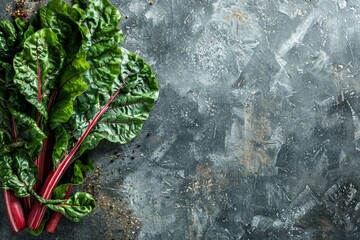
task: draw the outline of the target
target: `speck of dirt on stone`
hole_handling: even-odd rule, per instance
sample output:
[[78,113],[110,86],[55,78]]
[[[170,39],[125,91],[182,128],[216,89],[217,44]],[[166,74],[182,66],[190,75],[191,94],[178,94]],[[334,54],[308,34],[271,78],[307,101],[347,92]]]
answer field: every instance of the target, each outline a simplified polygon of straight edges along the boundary
[[93,174],[89,175],[85,180],[85,191],[93,195],[96,200],[98,210],[104,213],[104,220],[106,224],[106,228],[102,234],[101,239],[119,239],[120,235],[122,240],[131,240],[135,239],[135,237],[141,226],[140,222],[133,213],[129,206],[127,202],[122,199],[118,197],[113,196],[102,189],[100,185],[103,181],[103,171],[101,167],[97,167]]

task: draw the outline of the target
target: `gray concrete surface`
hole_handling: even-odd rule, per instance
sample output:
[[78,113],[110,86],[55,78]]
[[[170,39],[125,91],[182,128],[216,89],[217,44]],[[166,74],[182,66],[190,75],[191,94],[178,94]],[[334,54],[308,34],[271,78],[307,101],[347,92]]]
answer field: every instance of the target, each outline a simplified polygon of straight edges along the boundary
[[[360,56],[360,3],[355,0],[243,0],[157,0],[151,5],[147,0],[113,1],[127,18],[123,20],[121,27],[126,34],[125,47],[136,52],[151,64],[157,76],[161,89],[159,100],[141,134],[135,141],[123,146],[105,143],[90,154],[100,169],[88,177],[86,186],[96,197],[99,205],[95,212],[80,223],[62,222],[55,236],[44,235],[43,239],[136,239],[140,240],[227,239],[360,239],[360,198],[359,194],[360,148],[360,86],[359,82]],[[4,209],[1,207],[0,239],[31,239],[26,232],[16,236],[8,229]]]

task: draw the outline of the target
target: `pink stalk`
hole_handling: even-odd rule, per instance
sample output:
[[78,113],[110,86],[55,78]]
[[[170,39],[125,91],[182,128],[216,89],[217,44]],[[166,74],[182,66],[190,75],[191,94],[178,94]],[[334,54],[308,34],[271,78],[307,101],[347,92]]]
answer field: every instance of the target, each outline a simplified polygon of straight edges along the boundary
[[14,232],[18,232],[24,229],[26,226],[25,218],[20,199],[15,196],[15,194],[7,190],[4,190],[4,197],[7,208],[7,212],[8,218],[11,228]]
[[[37,191],[37,189],[41,188],[42,185],[44,180],[44,176],[50,171],[50,162],[45,160],[48,159],[52,159],[47,156],[51,155],[53,148],[52,144],[53,144],[51,135],[50,135],[45,139],[43,141],[43,145],[41,149],[41,151],[38,157],[35,161],[35,163],[38,168],[38,178],[36,183],[34,186],[34,190]],[[27,197],[22,199],[24,207],[25,213],[28,214],[31,208],[31,197]],[[48,112],[50,112],[52,105],[53,105],[58,92],[56,88],[52,94],[49,101],[48,108]],[[38,115],[38,111],[36,111],[36,114],[37,124],[40,125],[40,120]]]
[[46,153],[46,149],[48,141],[48,138],[47,138],[43,140],[43,145],[40,153],[38,157],[35,161],[35,163],[38,168],[38,176],[37,181],[34,187],[35,192],[41,185],[43,181],[44,175],[44,161]]
[[[118,91],[113,95],[112,95],[108,101],[100,110],[91,121],[88,126],[75,145],[71,150],[68,155],[64,156],[64,157],[56,169],[50,172],[39,194],[43,198],[48,200],[51,196],[53,190],[59,181],[62,176],[70,165],[73,158],[83,142],[92,130],[96,125],[102,116],[109,108],[109,106],[118,95],[121,88],[119,87]],[[29,228],[33,229],[37,229],[40,225],[47,209],[45,205],[37,201],[33,205],[29,215],[27,221]]]
[[[18,232],[22,230],[26,227],[25,217],[22,205],[20,199],[16,197],[14,193],[8,190],[4,190],[4,199],[5,201],[8,218],[10,225],[11,229],[15,232]],[[17,140],[17,133],[16,124],[15,120],[13,116],[11,116],[11,122],[12,136],[15,143]]]
[[[43,140],[43,145],[40,154],[36,160],[35,159],[35,163],[38,168],[38,178],[36,183],[34,186],[34,190],[36,191],[41,188],[44,180],[45,176],[49,173],[51,165],[49,161],[45,160],[47,159],[51,159],[51,155],[53,150],[53,141],[51,133],[50,133],[47,138]],[[58,89],[54,89],[50,97],[48,105],[47,111],[49,114],[54,103],[58,93]],[[41,101],[42,97],[41,92],[41,84],[40,80],[39,75],[41,72],[40,67],[38,62],[38,101]],[[28,197],[23,200],[26,212],[27,213],[30,211],[31,207],[31,201],[30,197]],[[37,125],[40,126],[40,120],[38,115],[38,111],[36,111],[36,113]]]
[[50,160],[53,149],[53,141],[51,133],[49,133],[47,138],[43,140],[43,145],[40,154],[36,160],[35,161],[36,166],[37,164],[38,170],[38,178],[36,183],[34,187],[34,190],[40,189],[43,183],[44,179],[46,175],[50,170],[49,158]]
[[[52,138],[50,135],[45,139],[43,140],[43,144],[41,150],[41,151],[38,157],[35,161],[35,164],[38,168],[38,175],[36,184],[34,186],[34,190],[37,191],[37,189],[40,189],[43,183],[45,175],[50,171],[50,166],[49,161],[45,161],[47,159],[51,159],[51,151],[53,150],[52,143]],[[31,208],[31,197],[27,197],[22,199],[24,207],[25,213],[28,214]],[[49,158],[49,154],[50,154],[50,158]]]
[[[48,134],[47,138],[43,140],[43,143],[40,154],[36,160],[35,161],[36,166],[37,164],[38,170],[38,178],[34,188],[35,191],[41,187],[44,180],[44,176],[49,172],[46,171],[47,166],[51,166],[47,163],[46,159],[48,155],[50,150],[51,150],[52,153],[52,147],[49,147],[49,142],[51,138]],[[41,82],[42,71],[41,70],[40,60],[38,54],[38,50],[36,50],[37,66],[37,99],[40,104],[43,99],[44,94],[42,92],[43,85]],[[47,108],[47,112],[50,113],[51,110],[56,99],[58,93],[58,89],[54,89],[51,94],[49,100]],[[38,126],[38,127],[42,128],[42,123],[39,111],[36,110],[36,122]],[[38,46],[36,46],[36,49],[38,49]]]
[[[55,232],[58,225],[60,221],[62,214],[58,212],[54,212],[51,217],[51,218],[48,222],[45,228],[46,231],[50,233],[54,233]],[[73,184],[70,184],[69,188],[64,197],[64,199],[68,199],[73,188]]]

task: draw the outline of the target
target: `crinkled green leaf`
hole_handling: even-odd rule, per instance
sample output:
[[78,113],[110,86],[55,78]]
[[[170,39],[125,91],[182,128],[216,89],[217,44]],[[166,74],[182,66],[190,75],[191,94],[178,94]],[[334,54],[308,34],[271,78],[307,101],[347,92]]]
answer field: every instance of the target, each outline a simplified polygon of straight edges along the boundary
[[79,96],[77,100],[76,111],[80,112],[84,111],[90,107],[90,105],[95,104],[99,101],[99,93],[106,93],[110,90],[115,78],[119,75],[120,71],[121,52],[117,45],[105,43],[100,43],[91,46],[87,51],[87,62],[90,66],[89,70],[84,73],[82,80],[86,83],[88,87],[87,91],[83,94]]
[[83,34],[82,29],[77,22],[83,17],[81,13],[77,10],[73,8],[66,2],[62,0],[52,0],[47,6],[41,7],[39,12],[40,16],[41,28],[49,28],[57,35],[59,43],[61,44],[66,52],[67,56],[65,63],[66,64],[72,61],[78,53],[83,41]]
[[84,35],[83,29],[78,22],[84,17],[84,13],[82,10],[73,8],[66,2],[62,0],[53,0],[48,5],[41,7],[38,15],[31,25],[33,29],[50,28],[56,35],[60,44],[61,44],[66,52],[66,57],[64,60],[64,65],[56,85],[57,96],[55,104],[51,109],[49,121],[51,128],[55,128],[60,124],[66,122],[70,117],[73,112],[73,102],[75,98],[86,90],[87,86],[82,80],[82,76],[90,67],[86,60],[86,55],[82,48],[82,46]]
[[7,92],[7,89],[11,86],[13,77],[14,76],[14,72],[13,68],[11,64],[6,62],[0,61],[0,83],[1,89],[0,87],[0,92],[3,92],[5,96]]
[[31,118],[25,114],[10,108],[10,111],[12,115],[16,121],[17,135],[17,141],[25,143],[24,147],[28,152],[29,155],[35,159],[36,157],[40,152],[42,145],[42,140],[46,138],[46,136],[43,132],[37,125],[34,119]]
[[69,64],[65,68],[61,75],[58,85],[58,93],[57,97],[56,102],[52,108],[50,115],[50,123],[52,128],[56,127],[60,124],[66,122],[70,118],[73,113],[73,102],[75,98],[84,92],[87,88],[87,84],[82,81],[83,73],[89,69],[89,66],[85,59],[84,51],[80,50],[76,58]]
[[24,34],[24,40],[25,40],[37,31],[43,28],[49,28],[57,35],[59,42],[63,47],[66,51],[67,55],[67,63],[76,56],[76,55],[83,40],[83,34],[84,28],[79,25],[79,21],[85,17],[85,15],[82,9],[78,9],[71,6],[66,2],[62,0],[54,0],[49,2],[46,6],[42,6],[39,10],[38,14],[34,16]]
[[16,44],[17,38],[16,29],[12,22],[11,21],[2,19],[1,21],[0,19],[0,60],[11,57],[13,53],[14,55],[14,49]]
[[52,154],[52,158],[53,168],[55,169],[58,165],[59,161],[63,158],[66,153],[68,146],[68,137],[66,132],[63,126],[61,125],[58,126],[58,127],[54,129],[55,140],[53,153]]
[[[49,4],[45,6],[41,8],[46,8],[52,11],[53,13],[54,14],[59,15],[68,16],[72,21],[62,19],[61,21],[72,22],[78,22],[82,20],[85,16],[83,11],[79,11],[79,9],[73,7],[68,3],[66,1],[60,0],[54,0],[49,2]],[[59,25],[60,29],[62,24],[57,23],[49,24],[50,20],[47,24],[55,26],[55,25]],[[61,34],[63,34],[63,30],[60,30]],[[67,38],[65,36],[62,38]],[[71,36],[67,36],[68,37],[70,37]]]
[[48,115],[47,108],[51,90],[55,88],[56,84],[55,80],[58,76],[61,70],[65,53],[58,41],[56,34],[49,29],[44,28],[44,29],[38,31],[29,37],[25,42],[23,51],[15,55],[14,62],[15,73],[14,82],[25,97],[28,102],[35,106],[39,113],[40,113],[47,119]]
[[10,190],[11,188],[15,192],[17,196],[29,196],[28,193],[27,189],[24,185],[15,174],[14,171],[14,161],[11,156],[10,154],[1,154],[0,157],[0,178],[4,189]]
[[87,54],[87,61],[91,68],[83,76],[83,80],[88,86],[88,90],[78,98],[75,109],[79,112],[83,112],[89,108],[89,105],[96,104],[98,101],[99,93],[105,93],[110,90],[114,80],[119,73],[119,63],[121,56],[121,52],[117,46],[123,39],[123,33],[118,28],[121,18],[121,16],[118,10],[106,0],[96,0],[92,1],[78,0],[74,2],[77,3],[76,7],[84,10],[85,17],[81,22],[85,29],[86,37],[83,46]]
[[126,143],[133,139],[140,131],[143,125],[144,121],[148,118],[148,114],[153,107],[158,95],[158,87],[155,76],[148,64],[135,54],[122,49],[122,58],[120,62],[121,65],[120,70],[121,72],[114,83],[112,89],[109,93],[100,95],[100,101],[98,105],[94,105],[84,114],[78,114],[73,116],[69,124],[73,126],[72,132],[77,140],[82,135],[89,124],[89,121],[94,118],[99,111],[114,94],[119,91],[118,95],[109,106],[109,109],[104,113],[83,143],[79,151],[80,155],[86,150],[95,148],[102,139],[106,139],[112,142]]
[[7,85],[9,84],[7,79],[8,79],[7,75],[10,67],[11,69],[11,65],[3,62],[0,62],[0,112],[1,110],[0,119],[0,149],[7,145],[8,144],[12,143],[11,120],[10,114],[7,107],[8,97],[8,90]]
[[24,38],[24,33],[27,31],[28,25],[25,21],[20,18],[15,18],[15,20],[14,21],[4,20],[5,19],[0,20],[0,59],[1,61],[12,62],[14,55],[18,50],[20,48]]
[[19,18],[15,18],[14,23],[18,32],[19,35],[19,32],[21,36],[25,31],[26,31],[28,27],[28,23],[23,20],[24,19]]
[[15,165],[16,173],[20,180],[29,188],[33,188],[34,184],[36,183],[37,175],[37,168],[35,164],[33,163],[32,159],[29,159],[29,155],[24,151],[20,150],[13,152],[12,157],[14,160]]
[[87,84],[90,85],[90,88],[102,93],[108,92],[110,89],[114,80],[120,73],[119,68],[119,63],[121,60],[121,52],[117,45],[111,45],[100,43],[90,48],[87,53],[87,60],[90,66],[90,70],[84,75],[84,79]]
[[75,222],[78,222],[88,214],[92,212],[96,205],[96,203],[94,199],[90,194],[83,192],[77,192],[71,197],[65,201],[61,204],[47,204],[45,205],[54,211],[59,212],[69,219]]
[[45,137],[44,133],[39,129],[34,120],[29,117],[24,113],[26,106],[23,99],[12,82],[14,72],[11,65],[6,63],[0,62],[0,113],[0,152],[9,152],[13,149],[22,146],[30,153],[28,154],[36,155],[39,151],[42,145],[42,141]]
[[27,31],[28,27],[29,26],[27,22],[20,18],[15,18],[14,22],[15,28],[16,26],[17,36],[17,41],[19,45],[22,41],[24,37],[24,33]]
[[3,185],[3,188],[9,190],[9,189],[13,190],[16,196],[21,197],[30,197],[29,189],[32,189],[36,181],[37,177],[37,168],[33,161],[29,159],[28,154],[24,151],[18,150],[13,152],[10,154],[4,154],[0,155],[0,178]]
[[91,46],[101,42],[106,42],[110,44],[120,44],[123,40],[123,33],[117,28],[121,20],[121,16],[117,8],[111,4],[110,4],[108,0],[96,0],[92,1],[84,0],[75,0],[76,5],[74,7],[84,9],[85,18],[82,20],[82,24],[86,27],[87,31],[87,41],[85,47],[86,50],[91,47]]

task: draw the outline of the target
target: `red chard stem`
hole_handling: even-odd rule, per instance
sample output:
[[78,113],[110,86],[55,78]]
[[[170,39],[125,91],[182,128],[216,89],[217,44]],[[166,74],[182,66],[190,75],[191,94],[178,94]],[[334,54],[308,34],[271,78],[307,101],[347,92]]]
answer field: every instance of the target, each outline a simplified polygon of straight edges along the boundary
[[22,230],[26,227],[26,224],[24,212],[21,203],[20,199],[16,197],[14,193],[10,191],[6,190],[4,190],[4,196],[7,212],[8,218],[10,225],[11,229],[15,232],[18,232]]
[[[20,199],[16,197],[14,193],[8,190],[4,190],[4,199],[5,201],[8,218],[10,225],[11,229],[15,232],[18,232],[22,230],[26,227],[26,224],[25,217],[22,205]],[[13,141],[16,142],[17,140],[17,135],[16,122],[13,116],[11,114],[11,125]]]
[[[118,95],[120,91],[120,86],[118,90],[114,95],[112,95],[108,101],[100,110],[91,121],[90,123],[75,145],[69,153],[69,154],[64,157],[56,169],[50,172],[39,194],[43,198],[48,200],[51,196],[53,190],[67,169],[70,165],[74,156],[81,145],[92,130],[97,124],[99,120],[102,116],[109,108],[109,106]],[[27,221],[29,228],[33,229],[37,229],[40,225],[45,214],[46,210],[46,206],[40,202],[36,201],[33,206],[28,217],[28,221]]]

